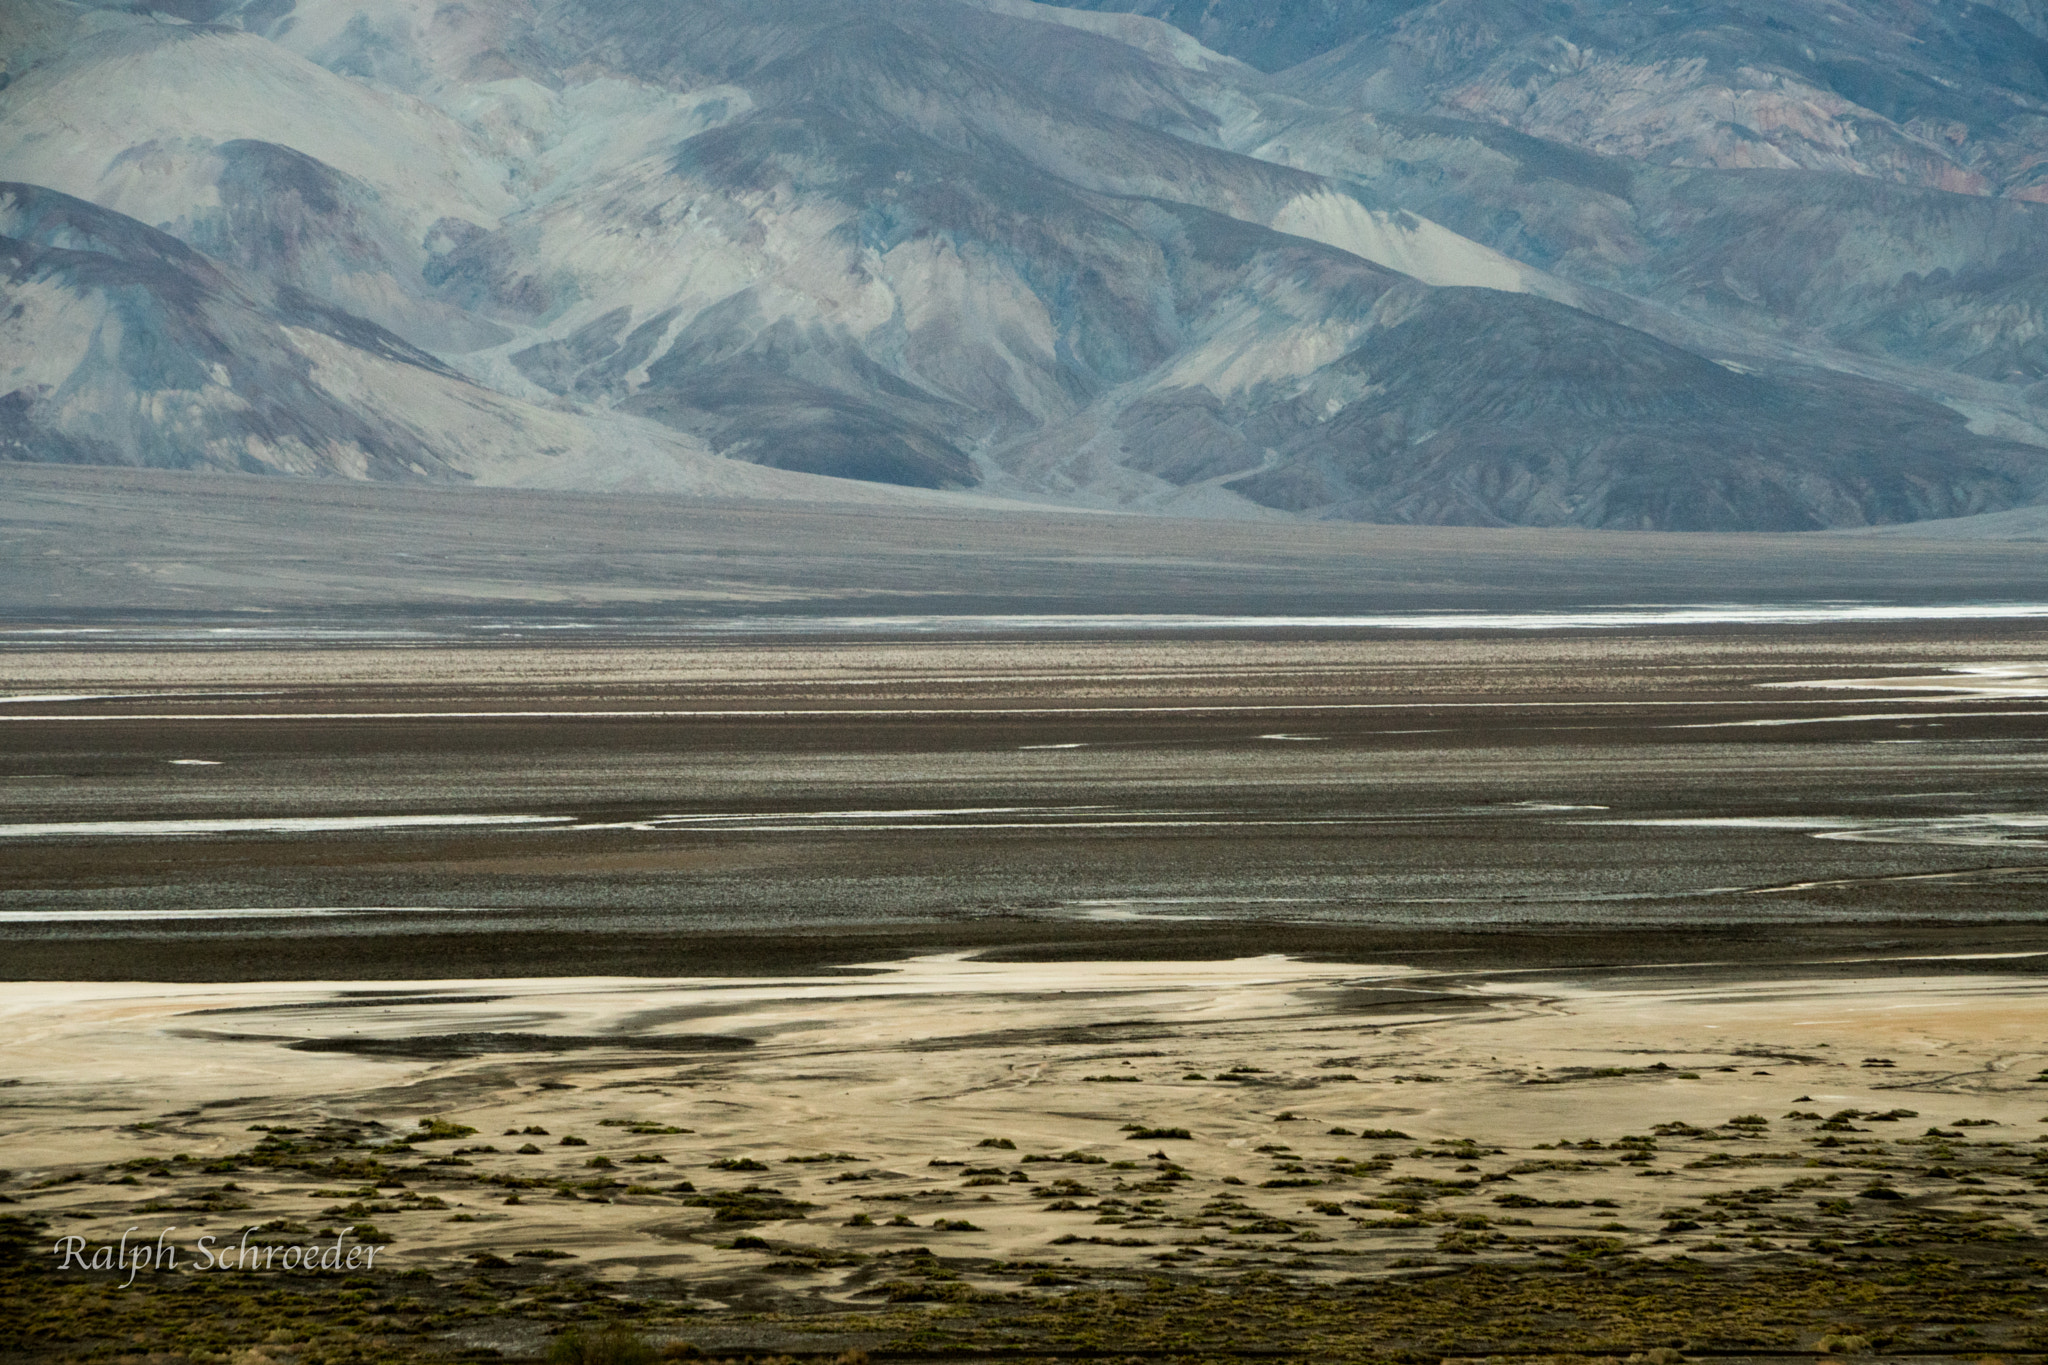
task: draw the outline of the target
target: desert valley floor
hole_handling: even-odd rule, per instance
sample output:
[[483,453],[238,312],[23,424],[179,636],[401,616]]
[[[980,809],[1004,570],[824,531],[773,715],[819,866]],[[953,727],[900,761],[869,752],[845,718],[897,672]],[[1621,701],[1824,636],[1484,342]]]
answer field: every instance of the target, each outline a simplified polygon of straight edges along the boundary
[[[896,638],[842,631],[472,639],[222,638],[184,629],[14,635],[0,720],[0,924],[9,1046],[0,1084],[11,1359],[249,1351],[247,1362],[540,1355],[563,1326],[613,1320],[715,1353],[926,1358],[1384,1358],[1673,1351],[1759,1357],[1838,1349],[1977,1359],[2043,1350],[2044,993],[2041,626],[2010,620],[1548,630],[1006,631]],[[375,1239],[377,1273],[334,1277],[60,1272],[49,1247],[177,1229],[175,1239]]]

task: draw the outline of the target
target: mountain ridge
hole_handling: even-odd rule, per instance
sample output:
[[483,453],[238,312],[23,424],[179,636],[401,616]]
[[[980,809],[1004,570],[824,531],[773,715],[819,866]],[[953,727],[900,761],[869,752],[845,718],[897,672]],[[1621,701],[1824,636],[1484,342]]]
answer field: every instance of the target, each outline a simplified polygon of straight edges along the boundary
[[[1038,502],[1203,515],[1683,529],[1825,529],[1994,512],[2048,500],[2048,228],[2010,144],[2048,126],[2048,76],[2029,75],[2043,16],[2021,0],[1978,16],[1856,11],[1877,50],[1924,48],[1899,70],[1961,80],[1943,167],[1849,159],[1734,170],[1659,131],[1679,84],[1637,86],[1636,140],[1616,155],[1614,74],[1662,52],[1700,90],[1754,69],[1849,84],[1804,0],[1766,17],[1731,0],[1696,0],[1655,21],[1589,0],[1538,13],[1490,0],[1188,8],[1168,0],[1059,9],[1023,0],[538,1],[460,12],[406,0],[189,0],[174,16],[29,0],[0,26],[0,173],[89,204],[177,242],[215,275],[170,269],[119,304],[40,245],[10,239],[0,363],[6,458],[256,469],[306,476],[777,490],[868,499],[951,489]],[[249,351],[223,391],[91,341],[115,316],[218,362]],[[1884,137],[1924,142],[1942,99],[1895,90]],[[1501,63],[1525,70],[1528,108],[1499,105]],[[1851,114],[1802,93],[1823,142]],[[1564,128],[1560,101],[1599,116]]]

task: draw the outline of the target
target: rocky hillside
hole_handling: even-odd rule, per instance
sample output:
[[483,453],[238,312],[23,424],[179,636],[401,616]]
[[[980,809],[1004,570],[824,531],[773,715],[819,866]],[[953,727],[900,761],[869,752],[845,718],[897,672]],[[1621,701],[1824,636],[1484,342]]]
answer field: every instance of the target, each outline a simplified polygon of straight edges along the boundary
[[863,500],[975,496],[1226,516],[1677,529],[1814,529],[1964,516],[2048,501],[2048,203],[2048,10],[1893,1],[1526,6],[1499,0],[1146,1],[1111,13],[1000,0],[528,0],[465,8],[411,0],[180,0],[172,11],[18,0],[0,18],[0,454],[10,458],[373,478]]

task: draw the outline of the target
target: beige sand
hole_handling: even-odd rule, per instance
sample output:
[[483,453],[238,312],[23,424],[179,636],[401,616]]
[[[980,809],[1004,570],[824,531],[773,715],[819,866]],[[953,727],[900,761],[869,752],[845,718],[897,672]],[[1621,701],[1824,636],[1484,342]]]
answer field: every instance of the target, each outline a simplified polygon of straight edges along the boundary
[[[348,1225],[348,1193],[284,1169],[107,1185],[107,1166],[143,1157],[214,1159],[253,1145],[252,1125],[372,1118],[403,1131],[432,1116],[476,1127],[476,1137],[417,1145],[421,1157],[467,1148],[466,1167],[410,1168],[407,1183],[448,1208],[390,1207],[370,1217],[395,1240],[380,1266],[440,1265],[474,1252],[558,1249],[606,1276],[701,1275],[708,1296],[762,1265],[763,1251],[730,1249],[736,1230],[787,1243],[867,1251],[927,1244],[948,1254],[1112,1267],[1282,1251],[1317,1258],[1311,1274],[1380,1274],[1442,1254],[1447,1222],[1401,1216],[1402,1176],[1451,1183],[1426,1198],[1512,1230],[1490,1254],[1530,1254],[1569,1237],[1614,1236],[1647,1256],[1715,1250],[1739,1230],[1724,1223],[1666,1232],[1666,1212],[1793,1172],[1852,1193],[1869,1179],[1852,1166],[1822,1167],[1817,1124],[1785,1114],[1913,1109],[1912,1120],[1850,1124],[1852,1145],[1916,1137],[1931,1125],[1990,1120],[1952,1133],[1959,1145],[2048,1140],[2048,993],[1996,963],[1872,962],[1866,975],[1701,983],[1696,966],[1539,980],[1288,961],[1001,964],[944,955],[802,980],[565,979],[227,985],[25,984],[6,992],[0,1162],[15,1171],[6,1193],[90,1239],[178,1223],[177,1240],[280,1219],[311,1229]],[[462,1032],[608,1036],[735,1034],[756,1040],[748,1051],[682,1054],[603,1049],[434,1060],[287,1050],[293,1039],[398,1038]],[[819,1205],[805,1219],[735,1228],[669,1192],[685,1178],[704,1191],[756,1183]],[[1958,1208],[1995,1199],[1997,1218],[2040,1231],[2035,1193],[2017,1182],[1921,1188],[1899,1174],[1912,1197]],[[474,1177],[498,1173],[626,1182],[574,1200],[534,1190],[513,1206]],[[1557,1150],[1554,1143],[1637,1135],[1674,1120],[1711,1132],[1660,1138],[1654,1160],[1628,1164],[1621,1148]],[[190,1186],[229,1179],[243,1208],[193,1212]],[[822,1266],[799,1283],[827,1298],[851,1291],[841,1272]],[[1127,1123],[1189,1129],[1192,1140],[1130,1140]],[[1154,1151],[1165,1151],[1189,1178],[1159,1188]],[[1136,1167],[1024,1161],[1075,1151]],[[1770,1120],[1755,1136],[1719,1125],[1747,1113]],[[757,1158],[766,1172],[718,1171],[714,1159]],[[1401,1130],[1412,1141],[1329,1133],[1335,1128]],[[1576,1208],[1499,1206],[1506,1193]],[[692,1131],[633,1135],[619,1119]],[[1086,1187],[1052,1210],[1061,1177]],[[976,1231],[933,1231],[940,1218],[971,1221]],[[785,1162],[784,1157],[840,1153],[853,1161]],[[1334,1165],[1390,1157],[1377,1172]],[[884,1226],[845,1226],[862,1211]]]

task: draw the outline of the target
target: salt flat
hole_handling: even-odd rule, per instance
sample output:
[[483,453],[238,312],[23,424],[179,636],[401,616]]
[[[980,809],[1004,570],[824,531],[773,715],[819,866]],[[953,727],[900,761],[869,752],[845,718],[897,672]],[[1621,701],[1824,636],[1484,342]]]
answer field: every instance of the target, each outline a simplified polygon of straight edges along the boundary
[[[1214,1359],[1708,1352],[1759,1359],[1855,1340],[1933,1360],[2037,1350],[2043,1044],[2043,600],[2007,547],[1858,542],[1558,540],[1307,527],[1295,561],[1238,529],[1177,543],[1069,517],[1060,554],[1036,560],[1024,533],[970,517],[877,518],[861,596],[844,592],[858,528],[842,514],[700,508],[678,525],[604,499],[569,509],[591,535],[525,561],[502,534],[351,488],[279,494],[310,521],[292,546],[237,494],[204,554],[184,558],[147,522],[149,499],[191,490],[109,478],[48,496],[86,518],[128,507],[131,542],[13,541],[0,649],[0,1141],[0,1331],[58,1360],[72,1345],[389,1362],[474,1349],[536,1359],[562,1326],[624,1315],[658,1339],[722,1350]],[[378,1275],[329,1282],[172,1275],[128,1289],[45,1263],[57,1236],[113,1237],[382,1238]],[[438,535],[460,549],[410,577],[349,568]],[[88,585],[106,605],[75,612],[58,599]]]
[[1357,631],[903,638],[673,634],[664,638],[371,644],[59,645],[8,653],[0,728],[0,970],[15,979],[411,976],[423,951],[456,977],[611,972],[673,976],[712,951],[774,971],[790,960],[855,960],[881,943],[956,947],[1055,942],[1085,924],[1173,934],[1515,931],[1573,935],[1639,927],[2036,923],[2042,881],[2040,623],[1995,619],[1487,633]]

